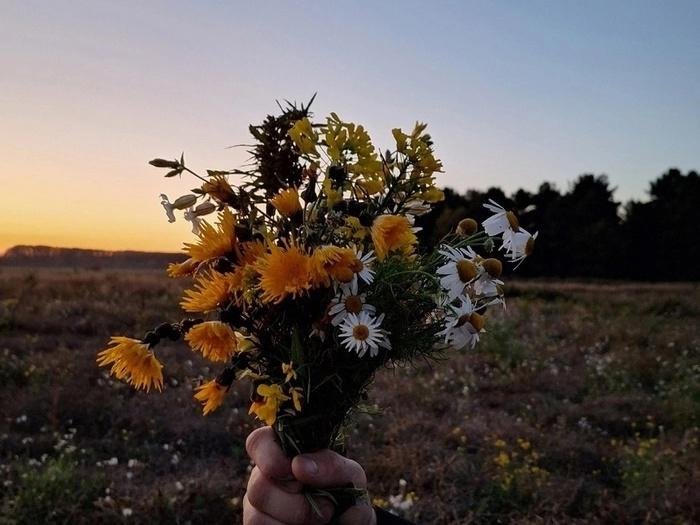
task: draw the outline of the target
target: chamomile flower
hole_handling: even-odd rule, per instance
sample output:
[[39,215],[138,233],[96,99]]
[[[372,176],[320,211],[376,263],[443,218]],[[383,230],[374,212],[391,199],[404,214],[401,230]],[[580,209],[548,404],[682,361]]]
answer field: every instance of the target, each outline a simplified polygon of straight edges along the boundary
[[365,294],[356,294],[349,288],[343,288],[332,302],[328,313],[332,318],[331,324],[338,327],[351,313],[356,315],[362,312],[366,312],[373,315],[376,313],[375,307],[365,302]]
[[482,222],[482,224],[487,234],[491,237],[501,235],[504,243],[508,242],[512,235],[519,230],[519,222],[517,216],[512,211],[508,211],[500,205],[491,199],[489,199],[489,203],[485,203],[483,206],[494,214]]
[[476,312],[475,306],[471,301],[467,295],[461,298],[460,305],[451,309],[445,317],[445,329],[437,334],[445,337],[445,342],[457,349],[462,349],[468,347],[473,350],[479,340],[479,334],[482,330],[484,325],[484,317]]
[[456,248],[445,245],[439,251],[440,254],[447,258],[447,263],[437,269],[437,274],[440,275],[440,282],[443,288],[447,291],[449,299],[452,300],[460,296],[463,292],[466,285],[474,280],[479,274],[479,270],[475,262],[477,255],[471,247]]
[[340,327],[340,337],[343,344],[348,350],[357,352],[358,356],[362,357],[369,351],[372,357],[378,355],[380,347],[387,349],[391,349],[387,331],[380,328],[384,318],[384,314],[382,314],[376,319],[368,313],[363,311],[358,314],[350,313]]
[[533,253],[538,232],[533,235],[523,228],[520,228],[519,231],[514,233],[507,242],[504,242],[501,248],[506,251],[506,255],[510,260],[512,262],[521,262]]

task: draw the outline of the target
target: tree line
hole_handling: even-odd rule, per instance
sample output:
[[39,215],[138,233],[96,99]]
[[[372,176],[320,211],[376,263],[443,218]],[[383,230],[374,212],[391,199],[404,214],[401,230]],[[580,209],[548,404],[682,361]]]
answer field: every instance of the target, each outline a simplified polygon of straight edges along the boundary
[[444,201],[438,204],[433,212],[418,219],[417,224],[422,227],[425,241],[434,245],[463,218],[471,217],[481,222],[490,214],[482,205],[490,198],[518,214],[522,226],[532,233],[539,231],[534,255],[517,270],[519,275],[534,277],[576,277],[657,281],[700,280],[700,176],[694,170],[684,174],[677,169],[670,169],[649,184],[648,201],[633,200],[624,204],[614,200],[615,189],[605,175],[583,174],[571,183],[567,191],[561,191],[552,183],[544,182],[535,193],[520,189],[509,196],[495,186],[485,191],[469,190],[463,195],[447,187]]

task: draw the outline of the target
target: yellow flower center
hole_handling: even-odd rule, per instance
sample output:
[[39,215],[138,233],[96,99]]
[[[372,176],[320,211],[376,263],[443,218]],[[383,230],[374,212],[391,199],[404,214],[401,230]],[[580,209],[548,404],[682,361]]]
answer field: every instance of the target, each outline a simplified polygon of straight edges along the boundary
[[534,237],[530,237],[527,241],[525,247],[525,255],[528,256],[532,255],[534,251],[535,245],[535,241]]
[[344,302],[346,311],[350,313],[358,314],[361,311],[363,303],[360,297],[356,295],[351,295],[346,298]]
[[465,314],[459,317],[457,322],[456,327],[460,327],[469,322],[475,329],[478,332],[482,330],[485,324],[485,317],[475,312],[470,313],[472,314]]
[[470,281],[475,278],[478,273],[476,265],[472,262],[466,259],[462,259],[456,263],[458,276],[462,282],[466,283]]
[[498,278],[502,273],[503,267],[501,261],[497,259],[493,258],[489,258],[484,260],[482,264],[483,267],[492,278]]
[[360,259],[356,258],[351,262],[350,267],[350,269],[355,273],[359,273],[364,269],[364,265],[362,261]]
[[506,212],[506,217],[512,230],[517,231],[519,230],[519,221],[516,215],[511,211]]
[[369,329],[366,325],[358,324],[353,329],[353,337],[358,340],[362,341],[366,340],[369,336]]
[[336,278],[339,282],[346,283],[352,281],[354,274],[353,270],[348,267],[341,267],[336,270],[335,273]]
[[478,230],[478,225],[477,221],[471,218],[465,218],[459,222],[457,228],[457,232],[461,235],[466,236],[470,236],[474,234]]

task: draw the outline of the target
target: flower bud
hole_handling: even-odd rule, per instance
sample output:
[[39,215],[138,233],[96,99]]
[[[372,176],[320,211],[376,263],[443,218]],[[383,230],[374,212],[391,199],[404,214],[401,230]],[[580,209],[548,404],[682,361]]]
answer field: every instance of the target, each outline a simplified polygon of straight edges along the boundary
[[457,233],[462,236],[467,237],[473,235],[478,229],[478,225],[477,221],[472,218],[465,218],[460,221],[457,226]]
[[177,160],[173,161],[157,158],[150,161],[149,164],[155,167],[160,168],[165,168],[176,169],[180,167],[180,163]]
[[493,251],[495,243],[494,243],[493,239],[489,237],[484,243],[484,247],[485,251],[489,253]]
[[213,203],[209,202],[205,202],[200,204],[193,210],[193,214],[197,217],[207,215],[215,211],[217,207]]
[[188,208],[194,205],[197,200],[197,196],[192,194],[188,194],[177,198],[172,204],[172,207],[179,210],[183,210]]

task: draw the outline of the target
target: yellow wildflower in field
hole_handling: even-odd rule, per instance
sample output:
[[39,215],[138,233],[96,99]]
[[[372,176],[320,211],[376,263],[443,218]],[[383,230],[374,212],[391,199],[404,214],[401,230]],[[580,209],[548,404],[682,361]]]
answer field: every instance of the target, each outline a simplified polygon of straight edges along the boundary
[[195,398],[203,404],[203,413],[205,416],[217,409],[223,402],[227,389],[226,387],[220,384],[216,380],[212,380],[196,388]]
[[376,255],[379,260],[383,260],[391,251],[399,251],[406,255],[410,255],[413,251],[414,247],[417,242],[417,238],[408,220],[405,216],[393,215],[380,215],[374,221],[372,226],[371,233]]
[[215,226],[205,221],[201,222],[197,235],[198,239],[196,243],[185,243],[185,250],[191,258],[197,261],[205,261],[217,257],[223,256],[232,252],[236,243],[236,236],[235,231],[236,221],[235,216],[228,207],[219,216],[218,224]]
[[194,290],[185,290],[185,296],[180,304],[183,309],[188,312],[207,312],[215,309],[229,298],[233,275],[231,274],[224,274],[212,270],[201,275],[196,280]]
[[249,414],[254,414],[268,425],[272,425],[275,423],[280,403],[290,399],[289,397],[284,394],[280,385],[274,384],[270,385],[262,384],[257,387],[256,393],[263,400],[253,402],[249,410]]
[[98,354],[97,362],[99,366],[107,366],[112,365],[110,372],[118,379],[125,380],[137,389],[142,389],[149,391],[152,386],[158,390],[162,389],[163,382],[162,365],[155,357],[148,345],[139,340],[119,336],[111,337],[109,344],[113,346],[102,351]]
[[260,276],[260,286],[262,290],[262,302],[270,302],[279,303],[288,296],[297,297],[311,288],[313,280],[311,258],[307,255],[296,245],[281,248],[275,245],[270,245],[270,252],[259,259],[256,266]]
[[238,339],[233,329],[226,323],[219,321],[206,321],[191,327],[185,336],[185,340],[189,343],[193,350],[200,351],[205,358],[215,362],[227,362],[234,354],[238,348]]
[[292,188],[288,189],[282,190],[269,201],[283,217],[289,217],[302,211],[298,192],[296,188]]

